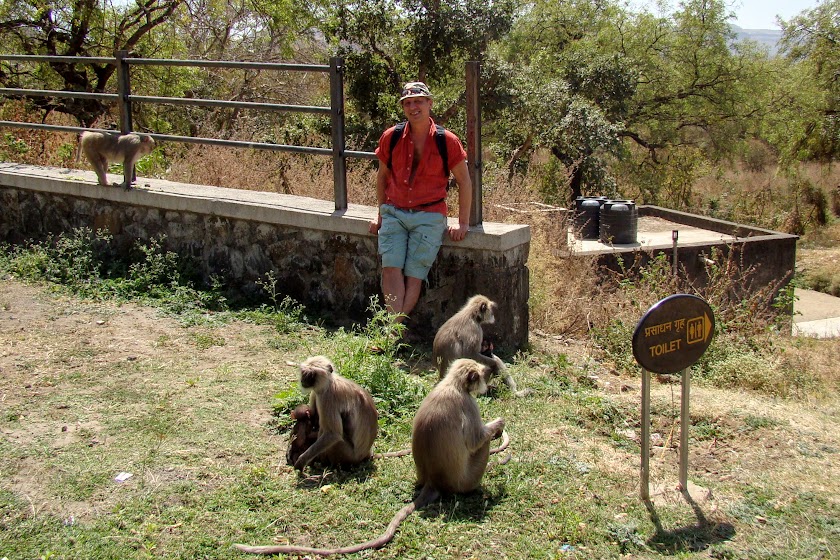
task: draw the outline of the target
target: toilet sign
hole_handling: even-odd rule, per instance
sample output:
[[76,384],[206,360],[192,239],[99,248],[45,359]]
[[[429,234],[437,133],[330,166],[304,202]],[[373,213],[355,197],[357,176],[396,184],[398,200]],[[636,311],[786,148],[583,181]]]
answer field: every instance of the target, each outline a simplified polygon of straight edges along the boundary
[[676,294],[661,300],[648,310],[639,322],[633,334],[632,343],[634,357],[642,368],[641,437],[641,498],[646,501],[650,499],[649,483],[650,431],[650,373],[671,374],[682,371],[681,414],[680,421],[679,486],[681,490],[687,490],[689,406],[689,377],[687,368],[695,363],[707,349],[713,337],[715,324],[713,312],[707,302],[699,297],[687,294]]
[[640,366],[649,371],[662,374],[671,374],[679,372],[692,365],[701,357],[710,344],[714,333],[714,315],[708,303],[700,297],[687,294],[677,294],[663,299],[649,309],[637,325],[632,338],[633,354]]

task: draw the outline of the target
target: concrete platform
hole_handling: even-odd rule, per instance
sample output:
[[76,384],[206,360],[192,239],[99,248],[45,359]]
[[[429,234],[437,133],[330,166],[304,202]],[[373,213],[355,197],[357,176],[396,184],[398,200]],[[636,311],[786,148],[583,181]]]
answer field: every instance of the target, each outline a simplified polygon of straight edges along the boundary
[[583,254],[634,249],[648,250],[659,247],[667,247],[673,244],[673,232],[677,231],[677,241],[679,245],[716,242],[733,243],[738,239],[735,235],[720,232],[673,221],[653,216],[640,216],[638,220],[637,242],[630,244],[609,244],[596,240],[576,239],[573,233],[570,229],[568,244],[570,250],[576,254]]
[[795,289],[795,297],[792,335],[820,338],[832,338],[840,336],[840,298],[819,292],[805,289]]

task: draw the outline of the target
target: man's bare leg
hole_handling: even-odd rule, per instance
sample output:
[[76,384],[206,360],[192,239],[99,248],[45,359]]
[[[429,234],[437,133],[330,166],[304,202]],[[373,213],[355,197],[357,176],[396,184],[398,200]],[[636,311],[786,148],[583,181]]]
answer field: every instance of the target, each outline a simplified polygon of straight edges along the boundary
[[414,308],[419,299],[422,288],[423,280],[409,276],[405,276],[405,292],[402,311],[402,314],[399,318],[399,322],[404,321]]
[[383,267],[381,285],[385,302],[386,309],[393,314],[401,314],[404,306],[406,290],[405,279],[402,269],[394,267]]
[[422,288],[422,279],[404,276],[402,269],[394,267],[382,267],[382,289],[386,307],[389,312],[396,315],[395,321],[400,324],[414,308],[419,298]]

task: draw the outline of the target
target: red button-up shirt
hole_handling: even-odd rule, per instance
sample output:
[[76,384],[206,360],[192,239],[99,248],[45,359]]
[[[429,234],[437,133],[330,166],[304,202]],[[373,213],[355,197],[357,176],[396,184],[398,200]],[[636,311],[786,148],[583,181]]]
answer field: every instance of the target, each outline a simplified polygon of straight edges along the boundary
[[[434,121],[430,118],[428,135],[421,158],[417,165],[413,181],[410,181],[415,149],[410,132],[410,126],[406,126],[401,139],[397,143],[391,156],[391,170],[385,189],[386,203],[402,209],[414,209],[421,208],[425,211],[436,212],[447,215],[447,208],[445,200],[447,195],[448,173],[445,178],[443,171],[443,162],[434,137],[436,129]],[[458,137],[447,129],[445,134],[449,168],[451,169],[466,159],[466,153]],[[380,161],[387,165],[389,158],[390,139],[395,127],[391,127],[382,134],[375,152]]]

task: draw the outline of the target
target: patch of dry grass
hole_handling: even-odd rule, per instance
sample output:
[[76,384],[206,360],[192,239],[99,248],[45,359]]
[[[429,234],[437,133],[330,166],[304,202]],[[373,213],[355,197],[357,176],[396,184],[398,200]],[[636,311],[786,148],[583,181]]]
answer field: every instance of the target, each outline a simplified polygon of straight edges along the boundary
[[800,284],[804,287],[836,296],[840,296],[840,220],[828,226],[809,233],[801,239],[797,256],[797,272]]
[[715,217],[801,235],[823,225],[834,216],[840,215],[840,169],[837,165],[812,163],[804,163],[791,170],[782,170],[774,164],[751,169],[745,165],[737,163],[727,168],[716,168],[713,172],[697,179],[693,188],[697,207],[694,211]]

